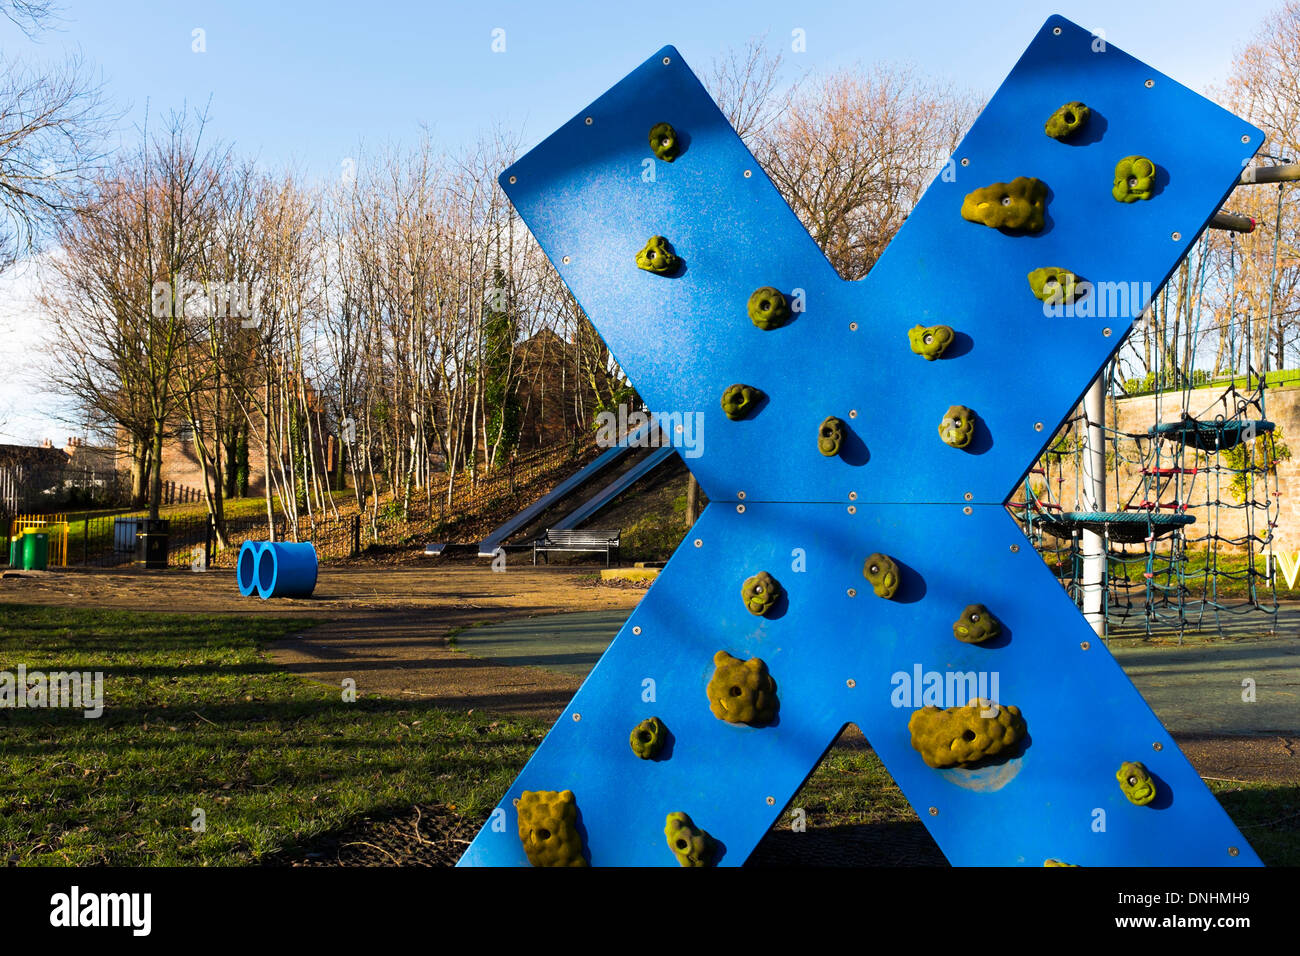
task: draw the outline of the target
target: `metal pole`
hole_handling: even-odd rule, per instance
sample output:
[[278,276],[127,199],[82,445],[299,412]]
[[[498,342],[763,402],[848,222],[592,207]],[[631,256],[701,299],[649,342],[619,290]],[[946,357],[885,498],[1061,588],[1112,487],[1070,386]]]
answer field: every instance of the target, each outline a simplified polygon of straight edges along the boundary
[[1282,165],[1248,167],[1242,173],[1237,185],[1246,185],[1300,181],[1300,164],[1284,164]]
[[[1104,373],[1099,375],[1089,388],[1084,399],[1086,424],[1087,428],[1083,453],[1082,497],[1089,510],[1101,512],[1106,510],[1105,440],[1104,432],[1105,416]],[[1105,542],[1102,534],[1084,529],[1081,542],[1083,611],[1085,618],[1098,636],[1105,637],[1106,609],[1106,563]]]
[[1255,219],[1251,217],[1221,210],[1214,215],[1209,223],[1209,228],[1244,233],[1249,233],[1253,232],[1257,224]]

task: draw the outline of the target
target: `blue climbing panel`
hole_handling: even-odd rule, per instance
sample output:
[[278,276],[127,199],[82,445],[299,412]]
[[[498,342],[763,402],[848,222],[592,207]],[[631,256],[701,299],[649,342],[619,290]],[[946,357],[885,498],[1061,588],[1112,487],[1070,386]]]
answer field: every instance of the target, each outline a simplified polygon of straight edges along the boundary
[[[1166,77],[1060,17],[1042,28],[867,279],[841,281],[674,48],[666,46],[503,174],[500,183],[651,409],[704,414],[701,457],[686,460],[710,499],[709,506],[467,851],[461,864],[526,865],[512,802],[524,791],[573,790],[587,859],[593,864],[676,864],[663,833],[666,814],[681,810],[718,841],[716,863],[742,864],[846,722],[860,727],[953,864],[1244,865],[1258,859],[1002,507],[1154,292],[1186,253],[1263,140],[1259,131]],[[1029,734],[1010,756],[970,768],[932,769],[912,747],[907,721],[920,704],[958,705],[974,693],[1021,709]],[[714,718],[705,691],[718,651],[766,662],[781,704],[776,721],[758,728]],[[961,218],[966,193],[1020,176],[1037,177],[1050,187],[1046,226],[1036,234],[1008,234]],[[1094,285],[1092,306],[1049,317],[1029,287],[1027,273],[1042,266],[1067,268]],[[1122,204],[1110,196],[1115,164],[1128,155],[1149,156],[1162,170],[1154,199]],[[773,285],[803,307],[783,328],[761,331],[745,312],[752,291]],[[970,646],[954,639],[952,623],[971,604],[983,603],[1005,626],[995,642]],[[1138,807],[1123,797],[1114,774],[1125,761],[1143,762],[1159,784],[1156,802]],[[741,583],[765,569],[787,592],[768,616],[752,616],[741,602]],[[909,348],[908,330],[917,325],[950,325],[958,336],[941,360],[928,362]],[[1070,100],[1093,109],[1089,126],[1068,143],[1045,136],[1043,122]],[[627,743],[634,725],[652,715],[664,721],[671,742],[656,760],[640,760]],[[892,599],[877,598],[861,570],[873,552],[893,556],[903,585]],[[666,237],[685,265],[669,276],[637,269],[634,256],[655,235]],[[979,424],[966,449],[943,444],[937,427],[952,404],[973,408]],[[719,398],[733,382],[759,387],[767,396],[749,419],[727,420]],[[659,122],[672,123],[685,147],[672,163],[653,158],[647,134]],[[818,453],[817,426],[832,415],[848,428],[838,456]]]

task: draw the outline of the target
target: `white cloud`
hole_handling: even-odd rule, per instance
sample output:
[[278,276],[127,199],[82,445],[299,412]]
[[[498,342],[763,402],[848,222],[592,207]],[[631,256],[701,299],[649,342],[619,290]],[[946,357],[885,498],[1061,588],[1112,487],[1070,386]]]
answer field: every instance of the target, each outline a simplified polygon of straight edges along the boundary
[[36,301],[36,292],[45,256],[36,256],[20,262],[0,276],[0,407],[0,443],[35,444],[48,437],[61,447],[65,439],[78,431],[65,420],[76,418],[73,408],[52,390],[39,370],[48,334],[48,326]]

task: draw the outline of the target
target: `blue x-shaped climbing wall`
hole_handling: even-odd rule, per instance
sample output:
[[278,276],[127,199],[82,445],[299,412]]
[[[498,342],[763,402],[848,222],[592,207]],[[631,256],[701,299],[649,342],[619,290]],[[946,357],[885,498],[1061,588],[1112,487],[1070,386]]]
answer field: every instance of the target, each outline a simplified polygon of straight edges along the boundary
[[[591,864],[676,865],[663,833],[666,814],[682,810],[718,841],[720,864],[742,864],[847,721],[859,725],[952,864],[1042,864],[1048,857],[1084,865],[1243,865],[1259,860],[1001,506],[1146,305],[1130,300],[1118,315],[1048,318],[1025,276],[1042,265],[1068,268],[1089,281],[1161,284],[1181,260],[1263,140],[1258,130],[1068,21],[1054,16],[1045,24],[866,280],[840,279],[674,48],[666,46],[503,174],[500,183],[651,409],[704,414],[703,455],[687,461],[712,502],[462,858],[462,864],[527,864],[511,804],[525,790],[573,790]],[[997,674],[997,702],[1022,708],[1029,739],[1013,758],[974,769],[932,770],[912,747],[907,725],[917,700],[899,701],[897,674]],[[765,661],[778,687],[779,719],[760,728],[715,720],[704,692],[717,650]],[[1035,176],[1050,187],[1046,228],[1015,236],[961,219],[962,197],[980,186]],[[1110,196],[1116,161],[1135,153],[1153,158],[1162,172],[1154,199],[1125,205]],[[763,332],[745,314],[748,297],[763,285],[800,297],[806,307],[782,328]],[[983,646],[955,641],[951,623],[972,603],[984,603],[1003,623],[1003,637]],[[772,573],[787,593],[774,613],[756,618],[741,604],[741,584],[760,569]],[[1128,803],[1114,777],[1124,761],[1142,761],[1158,779],[1161,796],[1149,807]],[[874,551],[892,555],[904,571],[895,599],[877,599],[862,575],[863,559]],[[1064,143],[1044,135],[1046,117],[1070,100],[1088,103],[1094,116],[1078,138]],[[958,339],[941,360],[929,363],[909,349],[907,331],[916,325],[951,325]],[[937,426],[951,404],[971,407],[980,418],[975,440],[966,450],[942,444]],[[640,760],[627,744],[632,727],[653,714],[669,728],[671,744],[658,760]],[[685,265],[675,276],[638,270],[635,255],[654,234],[667,237]],[[729,421],[718,400],[733,382],[754,385],[768,396],[750,419]],[[647,132],[660,121],[673,124],[685,146],[672,164],[652,158]],[[817,452],[817,427],[828,415],[843,419],[851,431],[842,454],[828,458]]]

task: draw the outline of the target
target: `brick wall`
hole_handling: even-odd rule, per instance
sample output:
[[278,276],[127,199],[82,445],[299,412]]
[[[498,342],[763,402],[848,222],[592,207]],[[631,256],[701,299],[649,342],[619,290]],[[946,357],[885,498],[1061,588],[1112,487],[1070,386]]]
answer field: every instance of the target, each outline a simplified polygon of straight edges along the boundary
[[[204,486],[203,475],[198,459],[194,441],[183,441],[178,438],[171,438],[164,444],[162,460],[162,481],[201,490]],[[264,494],[264,454],[260,444],[255,438],[249,442],[249,495],[255,497]]]

